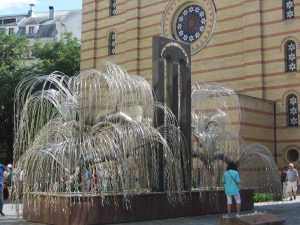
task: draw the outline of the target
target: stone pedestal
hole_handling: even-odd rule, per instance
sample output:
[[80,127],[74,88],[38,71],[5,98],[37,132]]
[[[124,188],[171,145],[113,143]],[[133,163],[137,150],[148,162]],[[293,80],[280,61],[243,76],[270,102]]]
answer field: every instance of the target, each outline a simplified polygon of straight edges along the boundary
[[[223,213],[226,212],[226,197],[223,190],[218,190],[214,191],[204,191],[200,192],[196,191],[182,193],[185,197],[184,204],[170,205],[167,197],[167,193],[145,193],[132,197],[130,210],[125,208],[123,195],[110,196],[106,196],[105,200],[107,204],[103,205],[103,198],[100,196],[93,196],[91,201],[90,197],[80,197],[80,202],[77,196],[67,198],[66,195],[61,194],[57,195],[47,196],[43,193],[39,194],[29,194],[24,200],[23,218],[27,221],[57,225],[71,225],[102,224],[161,219],[178,217],[195,216],[207,214]],[[253,199],[253,190],[241,190],[241,198],[243,199],[242,210],[251,210],[254,208]],[[47,205],[50,197],[52,205]],[[37,211],[31,206],[36,206]]]
[[221,218],[220,223],[222,225],[283,225],[285,221],[279,218],[277,215],[273,214],[261,214],[263,215],[244,216],[237,218]]

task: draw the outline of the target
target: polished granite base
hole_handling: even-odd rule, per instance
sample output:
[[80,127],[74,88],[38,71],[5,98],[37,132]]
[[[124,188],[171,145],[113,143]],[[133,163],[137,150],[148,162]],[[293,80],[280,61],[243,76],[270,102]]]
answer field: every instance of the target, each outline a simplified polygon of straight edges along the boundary
[[[179,217],[195,216],[209,214],[221,213],[226,212],[226,197],[223,190],[208,190],[206,191],[200,191],[184,192],[184,201],[175,205],[169,204],[167,193],[144,193],[131,197],[130,208],[125,204],[123,195],[107,195],[104,200],[101,196],[84,197],[68,196],[61,194],[53,195],[49,196],[42,193],[32,193],[28,194],[24,201],[23,217],[26,221],[50,224],[63,225],[84,225],[118,223],[123,222],[152,220]],[[241,190],[242,208],[243,212],[254,209],[253,196],[253,189],[245,189]]]

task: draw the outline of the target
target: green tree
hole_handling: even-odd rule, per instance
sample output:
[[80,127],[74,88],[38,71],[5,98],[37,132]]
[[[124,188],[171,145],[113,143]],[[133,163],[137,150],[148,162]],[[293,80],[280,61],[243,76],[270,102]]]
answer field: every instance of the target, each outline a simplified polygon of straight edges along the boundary
[[44,75],[49,74],[54,71],[60,71],[67,75],[71,76],[80,71],[80,41],[69,33],[65,34],[64,40],[60,41],[55,41],[44,44],[37,42],[34,47],[33,52],[33,56],[37,59],[37,63],[30,67],[25,64],[26,57],[29,49],[28,47],[29,41],[24,37],[18,37],[15,35],[7,35],[3,32],[0,32],[0,164],[2,161],[3,157],[7,159],[4,163],[12,162],[13,156],[13,133],[14,111],[14,92],[16,87],[20,80],[26,76],[37,75]]
[[15,88],[20,80],[25,76],[30,74],[30,70],[25,64],[25,60],[28,50],[28,40],[25,38],[20,38],[15,35],[7,35],[3,32],[0,32],[0,160],[4,156],[6,151],[6,162],[4,163],[12,162],[13,154],[13,141],[14,99],[14,92]]
[[79,40],[70,33],[66,33],[63,40],[50,42],[43,44],[40,41],[35,44],[32,52],[34,57],[38,59],[38,61],[34,68],[37,74],[40,74],[44,75],[49,74],[54,71],[59,71],[69,76],[75,75],[80,69],[80,44]]

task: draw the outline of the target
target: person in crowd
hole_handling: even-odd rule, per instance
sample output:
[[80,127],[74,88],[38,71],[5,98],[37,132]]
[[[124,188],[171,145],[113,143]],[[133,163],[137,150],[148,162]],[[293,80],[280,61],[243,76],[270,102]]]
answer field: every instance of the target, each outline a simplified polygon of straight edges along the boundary
[[3,206],[4,202],[3,195],[4,197],[3,191],[3,187],[4,183],[3,174],[5,170],[5,166],[2,164],[0,164],[0,214],[1,216],[5,216],[5,214],[3,212]]
[[10,187],[12,185],[13,179],[13,169],[11,164],[8,164],[6,167],[6,171],[4,175],[7,186]]
[[240,194],[239,191],[239,186],[240,178],[239,174],[237,170],[236,164],[233,162],[229,162],[227,167],[227,171],[224,172],[223,177],[223,183],[225,187],[225,193],[227,197],[227,216],[230,217],[231,217],[231,213],[232,199],[234,197],[236,204],[237,212],[236,216],[238,217],[240,216],[241,200]]
[[89,191],[91,190],[92,178],[92,169],[90,164],[87,164],[85,170],[84,178],[85,180],[85,186],[86,186],[85,188]]
[[19,175],[19,198],[22,199],[23,197],[23,187],[25,179],[25,172],[23,168],[21,168]]
[[289,167],[283,167],[285,168],[280,171],[280,175],[282,187],[283,198],[285,198],[283,199],[287,198],[286,189],[286,175],[288,168]]
[[294,197],[294,199],[296,199],[297,185],[297,184],[299,177],[298,171],[294,168],[294,164],[292,163],[291,162],[288,166],[288,169],[286,175],[286,180],[287,184],[286,188],[289,198],[290,196],[290,201],[292,201]]
[[8,164],[6,167],[6,170],[4,174],[4,180],[9,193],[9,196],[11,196],[12,189],[13,179],[13,169],[12,164]]

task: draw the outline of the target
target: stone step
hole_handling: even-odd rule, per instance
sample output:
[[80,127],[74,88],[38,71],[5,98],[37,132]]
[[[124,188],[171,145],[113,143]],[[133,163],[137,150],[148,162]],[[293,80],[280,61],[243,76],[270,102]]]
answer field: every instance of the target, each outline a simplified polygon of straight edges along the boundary
[[236,218],[221,218],[220,221],[220,225],[283,225],[285,221],[274,214],[266,213],[268,214],[253,215],[247,216],[243,216]]

